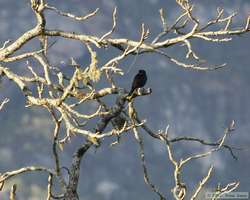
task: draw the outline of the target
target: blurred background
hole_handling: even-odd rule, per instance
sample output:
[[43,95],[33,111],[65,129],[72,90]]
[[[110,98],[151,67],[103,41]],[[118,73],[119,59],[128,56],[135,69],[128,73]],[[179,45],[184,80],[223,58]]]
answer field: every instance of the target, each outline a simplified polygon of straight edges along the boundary
[[[196,161],[184,169],[183,178],[187,185],[190,193],[206,173],[210,165],[215,165],[215,170],[213,176],[206,186],[206,190],[214,189],[217,183],[224,185],[235,180],[240,182],[239,192],[249,192],[250,178],[250,158],[249,154],[250,142],[249,132],[250,128],[250,94],[249,87],[250,83],[249,52],[250,34],[234,37],[230,43],[212,43],[198,40],[194,41],[194,49],[199,56],[213,64],[227,63],[228,67],[208,72],[186,70],[175,65],[161,55],[147,54],[139,56],[135,59],[131,56],[119,64],[125,72],[124,76],[116,77],[116,81],[123,87],[129,89],[134,75],[140,69],[146,69],[148,76],[147,86],[153,89],[152,95],[135,99],[135,104],[141,119],[146,119],[149,126],[155,130],[164,129],[169,123],[170,127],[170,136],[192,136],[211,141],[215,141],[222,136],[224,130],[233,118],[236,122],[236,131],[227,139],[226,143],[237,147],[241,147],[246,150],[234,151],[239,160],[234,160],[228,151],[224,150],[216,153],[211,156]],[[52,154],[52,140],[53,124],[46,111],[39,108],[25,108],[25,98],[14,84],[3,79],[0,88],[0,101],[7,97],[11,100],[0,113],[1,132],[0,137],[0,173],[30,165],[42,165],[50,167],[54,166]],[[138,40],[140,36],[140,27],[143,22],[150,30],[150,39],[154,38],[162,29],[159,14],[159,9],[164,8],[167,18],[167,23],[172,24],[174,19],[180,14],[180,10],[174,0],[137,0],[117,1],[113,0],[103,1],[82,0],[60,1],[50,0],[48,3],[64,11],[71,12],[76,15],[83,15],[100,7],[98,15],[84,22],[77,22],[48,11],[46,15],[48,28],[79,32],[99,36],[110,30],[112,26],[112,10],[117,7],[118,24],[115,32],[111,37],[134,39]],[[140,149],[132,135],[127,134],[122,137],[121,143],[114,147],[109,147],[110,141],[106,140],[101,148],[96,150],[92,149],[85,156],[82,163],[80,185],[78,189],[81,199],[112,200],[142,199],[149,200],[158,198],[144,182],[142,169],[138,153]],[[2,45],[6,40],[14,40],[26,31],[35,25],[35,19],[27,0],[18,1],[14,0],[0,0],[0,40]],[[168,159],[165,147],[160,143],[141,131],[145,144],[146,160],[151,180],[165,195],[171,199],[170,190],[173,186],[173,168]],[[240,14],[235,18],[233,27],[244,25],[246,17],[250,14],[250,2],[246,0],[229,1],[223,0],[194,1],[196,6],[195,15],[200,18],[202,23],[216,15],[216,7],[223,7],[226,14],[237,10]],[[89,61],[89,54],[79,42],[58,38],[56,44],[51,47],[49,59],[53,65],[68,65],[72,56],[85,67]],[[10,184],[17,183],[18,199],[36,200],[45,199],[46,194],[47,176],[39,173],[30,173],[11,180]],[[174,146],[175,156],[178,158],[210,149],[208,147],[186,142]],[[84,140],[80,137],[75,137],[60,154],[63,166],[69,166],[74,151]],[[112,56],[116,55],[121,52],[111,48],[107,51],[98,49],[99,66]],[[185,52],[182,47],[177,46],[166,51],[178,58],[184,58]],[[9,67],[21,73],[26,68],[25,62],[5,64]],[[9,186],[5,186],[5,190],[0,193],[0,199],[7,199]],[[33,49],[38,47],[38,41],[32,41],[24,48]],[[132,63],[132,69],[128,70]],[[102,81],[98,87],[102,87]]]

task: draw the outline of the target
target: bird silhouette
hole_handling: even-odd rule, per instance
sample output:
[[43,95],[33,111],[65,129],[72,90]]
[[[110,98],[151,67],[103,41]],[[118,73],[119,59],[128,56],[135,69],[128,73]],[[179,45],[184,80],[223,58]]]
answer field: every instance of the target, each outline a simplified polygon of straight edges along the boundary
[[129,91],[128,97],[130,97],[137,88],[141,88],[144,87],[147,81],[147,77],[146,72],[145,70],[139,70],[137,74],[135,76],[133,80],[130,92]]

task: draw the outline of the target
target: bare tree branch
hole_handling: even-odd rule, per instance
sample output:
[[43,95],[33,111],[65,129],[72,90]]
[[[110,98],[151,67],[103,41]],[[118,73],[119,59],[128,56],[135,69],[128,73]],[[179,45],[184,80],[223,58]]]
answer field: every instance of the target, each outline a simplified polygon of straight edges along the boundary
[[213,166],[211,166],[208,171],[207,175],[200,181],[198,186],[195,192],[192,196],[190,200],[194,200],[198,197],[197,196],[201,190],[204,186],[211,176],[213,168]]
[[11,188],[9,200],[16,200],[16,189],[17,187],[15,183]]
[[47,4],[45,6],[46,9],[54,11],[58,14],[62,16],[68,17],[73,19],[74,20],[80,21],[84,21],[90,18],[91,17],[95,16],[99,10],[99,8],[98,8],[94,11],[85,16],[76,16],[70,13],[64,12],[57,9],[56,7],[50,6]]
[[2,110],[5,104],[7,104],[10,100],[7,98],[6,98],[1,102],[0,106],[0,110]]

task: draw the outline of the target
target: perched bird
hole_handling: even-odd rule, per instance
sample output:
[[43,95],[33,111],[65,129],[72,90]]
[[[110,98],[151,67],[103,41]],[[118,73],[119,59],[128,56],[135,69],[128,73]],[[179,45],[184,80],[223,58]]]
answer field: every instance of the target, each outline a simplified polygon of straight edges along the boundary
[[131,89],[128,95],[129,98],[137,88],[140,88],[144,87],[147,81],[147,77],[146,72],[145,70],[139,70],[139,71],[134,78],[134,79],[132,83]]

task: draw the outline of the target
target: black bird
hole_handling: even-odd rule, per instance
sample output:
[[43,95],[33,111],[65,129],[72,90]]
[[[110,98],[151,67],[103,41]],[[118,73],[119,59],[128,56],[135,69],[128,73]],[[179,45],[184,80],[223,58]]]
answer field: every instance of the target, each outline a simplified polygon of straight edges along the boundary
[[147,81],[147,77],[146,72],[145,70],[139,70],[139,71],[134,78],[131,89],[128,95],[128,97],[132,95],[135,89],[136,90],[137,88],[141,88],[144,87]]

